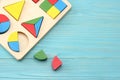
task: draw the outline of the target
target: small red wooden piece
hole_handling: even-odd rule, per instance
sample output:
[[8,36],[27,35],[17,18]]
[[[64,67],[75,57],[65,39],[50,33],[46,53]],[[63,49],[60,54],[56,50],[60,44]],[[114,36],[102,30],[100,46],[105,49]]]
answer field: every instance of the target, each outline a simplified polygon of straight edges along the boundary
[[0,15],[0,24],[2,22],[6,22],[10,20],[5,16],[6,15],[0,14]]
[[53,5],[59,0],[47,0]]
[[40,0],[31,0],[35,3],[36,3]]
[[62,64],[62,61],[56,56],[53,58],[52,65],[53,70],[57,70]]
[[26,29],[35,37],[36,37],[36,33],[35,29],[34,24],[32,24],[22,23],[21,25]]

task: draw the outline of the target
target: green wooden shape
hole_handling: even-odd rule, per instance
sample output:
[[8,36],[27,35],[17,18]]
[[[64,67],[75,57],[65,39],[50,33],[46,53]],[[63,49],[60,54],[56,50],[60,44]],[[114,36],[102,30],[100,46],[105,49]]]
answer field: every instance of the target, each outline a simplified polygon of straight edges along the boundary
[[26,22],[24,23],[33,24],[37,23],[40,19],[41,18],[43,17],[38,17],[40,18],[36,18]]
[[42,50],[38,52],[34,55],[34,58],[40,61],[44,61],[47,60],[47,56],[43,50]]
[[52,3],[51,5],[48,1],[49,0],[45,0],[40,6],[40,8],[44,10],[46,12],[52,7]]

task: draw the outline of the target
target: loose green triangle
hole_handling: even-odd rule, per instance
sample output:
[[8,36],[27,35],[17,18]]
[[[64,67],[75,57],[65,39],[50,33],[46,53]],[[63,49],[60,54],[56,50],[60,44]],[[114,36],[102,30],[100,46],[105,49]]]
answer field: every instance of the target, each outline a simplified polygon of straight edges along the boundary
[[40,61],[44,61],[47,60],[47,56],[43,50],[42,50],[38,52],[34,55],[34,58]]
[[34,24],[38,22],[40,18],[43,18],[41,17],[37,18],[36,18],[26,22],[24,23],[33,24]]

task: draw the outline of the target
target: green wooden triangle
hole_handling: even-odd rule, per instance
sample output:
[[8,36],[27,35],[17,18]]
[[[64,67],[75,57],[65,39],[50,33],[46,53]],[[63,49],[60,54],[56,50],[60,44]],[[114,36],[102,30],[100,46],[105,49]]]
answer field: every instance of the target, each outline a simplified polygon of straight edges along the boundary
[[43,18],[41,17],[37,18],[36,18],[26,22],[24,23],[33,24],[34,24],[38,22],[40,18]]

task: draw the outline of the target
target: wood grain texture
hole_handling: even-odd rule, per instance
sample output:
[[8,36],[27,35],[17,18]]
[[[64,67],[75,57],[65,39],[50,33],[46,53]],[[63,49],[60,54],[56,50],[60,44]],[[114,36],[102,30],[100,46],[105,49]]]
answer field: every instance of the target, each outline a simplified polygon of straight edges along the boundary
[[[6,51],[1,47],[0,48],[0,80],[14,80],[18,79],[27,80],[67,80],[98,80],[120,80],[120,0],[69,0],[73,6],[71,11],[49,32],[37,45],[38,46],[34,47],[22,61],[17,61]],[[44,50],[49,57],[49,59],[45,62],[40,62],[33,59],[33,55],[41,49],[45,49]],[[63,62],[63,66],[57,71],[53,71],[51,67],[51,63],[52,59],[55,55],[59,56]]]

